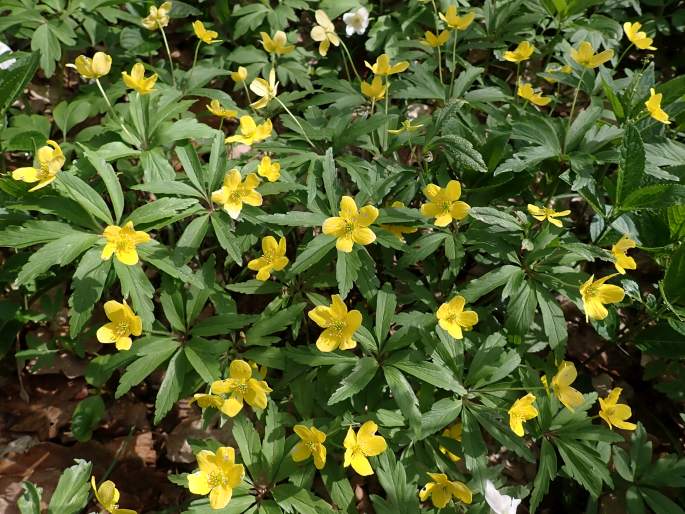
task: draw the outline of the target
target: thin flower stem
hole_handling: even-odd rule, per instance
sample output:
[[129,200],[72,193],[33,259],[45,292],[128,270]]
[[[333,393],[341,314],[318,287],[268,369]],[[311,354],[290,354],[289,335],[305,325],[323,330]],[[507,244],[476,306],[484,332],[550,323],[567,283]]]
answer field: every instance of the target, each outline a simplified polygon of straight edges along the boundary
[[172,87],[176,87],[173,62],[171,54],[166,35],[164,29],[160,25],[160,29],[167,54],[169,62],[172,82]]
[[631,42],[623,52],[619,58],[619,59],[616,64],[615,69],[619,69],[618,68],[623,59],[627,54],[629,50],[633,47],[633,43]]
[[350,53],[345,43],[341,39],[341,45],[348,59],[357,80],[361,81],[360,75],[358,74],[357,70]]
[[454,38],[452,52],[452,68],[450,84],[448,98],[448,100],[451,99],[453,92],[453,87],[455,78],[456,70],[456,53],[458,34],[458,32],[455,28],[454,33]]
[[520,62],[517,62],[516,73],[515,83],[514,88],[514,104],[518,103],[518,96],[516,93],[517,88],[518,88],[520,72]]
[[567,132],[570,127],[572,121],[579,92],[586,70],[584,69],[581,75],[577,86],[575,91],[573,100],[568,120],[567,125]]
[[111,113],[116,120],[124,131],[132,141],[138,141],[138,145],[139,143],[138,139],[132,135],[114,109],[101,84],[99,80],[96,77],[95,81],[100,91],[108,106]]
[[[436,5],[435,0],[431,0],[432,7],[434,12],[435,32],[436,37],[439,36],[440,31],[439,30],[439,21],[438,10]],[[443,78],[441,60],[441,52],[439,44],[437,47],[438,56],[439,76],[441,84],[443,84]]]
[[442,62],[441,57],[441,53],[440,46],[437,46],[438,59],[439,75],[439,79],[441,84],[443,84]]
[[385,127],[382,140],[383,140],[382,150],[385,150],[387,148],[388,138],[388,132],[389,125],[388,114],[390,98],[390,80],[388,75],[386,83],[385,111]]
[[222,131],[223,124],[224,122],[224,117],[221,117],[220,120],[219,131]]
[[250,96],[249,90],[245,81],[242,81],[243,87],[244,89],[249,103],[252,103],[251,98],[251,94]]
[[314,148],[316,148],[315,144],[311,141],[307,135],[305,130],[297,119],[287,107],[278,97],[273,97],[284,109],[290,116],[300,129],[302,132],[302,134],[310,145]]

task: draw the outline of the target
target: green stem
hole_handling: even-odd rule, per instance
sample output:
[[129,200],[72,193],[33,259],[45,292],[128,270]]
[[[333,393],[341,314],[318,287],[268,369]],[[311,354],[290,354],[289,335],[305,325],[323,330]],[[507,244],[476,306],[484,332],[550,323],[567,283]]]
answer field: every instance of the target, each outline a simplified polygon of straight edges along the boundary
[[114,109],[101,84],[98,78],[96,78],[95,81],[100,91],[108,106],[110,111],[113,116],[130,139],[140,145],[138,138],[134,137],[126,127],[123,122]]
[[454,38],[452,52],[452,68],[450,84],[449,91],[448,99],[451,99],[453,92],[453,87],[455,78],[456,70],[456,53],[458,34],[458,32],[455,28],[454,33]]
[[441,84],[443,84],[442,62],[441,59],[441,50],[439,45],[435,48],[437,48],[438,57],[439,77]]
[[300,129],[302,132],[302,134],[310,145],[314,148],[317,148],[314,144],[309,138],[306,133],[306,132],[300,123],[297,119],[282,101],[277,97],[273,98],[279,103],[290,116]]
[[194,69],[197,61],[199,50],[202,42],[201,40],[197,42],[196,49],[195,48],[193,63],[190,70],[188,74],[188,83],[189,83]]
[[385,150],[387,148],[388,138],[388,133],[389,123],[388,114],[390,98],[390,80],[388,75],[386,82],[386,86],[385,109],[385,128],[382,139],[383,141],[382,150]]
[[245,81],[242,81],[243,87],[245,91],[248,101],[248,103],[252,104],[251,98],[251,94],[250,96],[249,90]]
[[174,74],[174,67],[169,45],[163,27],[159,26],[167,54],[169,62],[172,82],[172,86],[175,88],[176,86]]
[[584,69],[580,77],[579,82],[576,88],[567,124],[567,132],[571,125],[579,92],[586,70]]
[[361,81],[360,75],[358,74],[357,70],[350,53],[345,43],[341,40],[341,45],[348,59],[357,80]]
[[629,50],[633,47],[633,43],[631,42],[623,52],[619,58],[619,59],[616,64],[615,69],[619,69],[618,68],[623,59],[627,54]]

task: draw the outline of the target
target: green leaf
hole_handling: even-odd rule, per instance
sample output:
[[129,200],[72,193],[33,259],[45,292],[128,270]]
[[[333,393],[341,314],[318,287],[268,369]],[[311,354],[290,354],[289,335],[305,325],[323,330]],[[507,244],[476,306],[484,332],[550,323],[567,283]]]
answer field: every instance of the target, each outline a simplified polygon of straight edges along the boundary
[[112,166],[108,163],[97,152],[93,152],[80,145],[84,150],[84,155],[93,166],[104,182],[114,209],[115,221],[119,222],[123,213],[124,207],[124,198],[121,186]]
[[531,514],[534,514],[537,508],[540,504],[543,498],[548,492],[551,481],[556,477],[557,471],[557,459],[555,450],[549,441],[543,438],[538,463],[538,470],[534,482],[534,487],[531,496]]
[[388,335],[392,324],[397,304],[397,299],[395,295],[388,286],[378,291],[376,298],[376,305],[375,334],[377,340],[380,346],[384,342]]
[[280,310],[276,313],[264,314],[245,334],[245,344],[249,346],[252,345],[266,345],[270,344],[270,340],[267,336],[283,330],[298,320],[307,303],[297,303],[285,309]]
[[350,373],[344,377],[338,388],[331,396],[327,405],[332,405],[351,397],[363,390],[366,386],[374,377],[378,369],[378,364],[374,358],[370,357],[364,357],[359,359]]
[[652,184],[632,191],[625,198],[621,206],[621,210],[654,209],[660,209],[685,203],[685,185],[675,184]]
[[392,393],[396,403],[402,412],[413,432],[412,440],[419,438],[421,431],[421,413],[418,408],[418,400],[409,382],[404,375],[398,368],[391,366],[384,366],[383,370],[386,381]]
[[305,227],[321,227],[327,216],[323,214],[300,211],[291,211],[286,213],[270,214],[256,216],[258,220],[264,223],[282,226]]
[[61,475],[52,497],[48,506],[48,514],[75,514],[85,508],[87,503],[90,490],[90,480],[92,469],[91,463],[81,459],[75,459],[76,464],[66,469]]
[[170,276],[179,279],[185,283],[189,283],[198,286],[197,280],[191,269],[186,265],[180,265],[175,261],[171,252],[168,248],[153,240],[137,247],[137,249],[141,260],[145,261]]
[[627,125],[624,132],[620,153],[620,157],[616,188],[616,205],[621,206],[629,195],[640,187],[644,175],[645,167],[645,151],[639,131],[632,125]]
[[432,149],[437,148],[447,155],[452,164],[455,169],[462,170],[464,169],[487,174],[488,170],[482,156],[473,146],[471,142],[464,138],[456,135],[451,134],[449,135],[444,135],[433,140],[427,149]]
[[358,276],[359,269],[361,268],[361,262],[356,251],[348,252],[337,251],[336,274],[336,278],[338,283],[338,287],[340,295],[344,299],[353,287],[354,283]]
[[77,440],[83,442],[90,440],[93,432],[98,426],[105,412],[105,404],[100,395],[94,395],[81,400],[77,405],[72,416],[72,433]]
[[44,71],[46,77],[50,78],[54,74],[55,66],[55,62],[61,58],[61,45],[58,39],[53,32],[49,23],[42,22],[37,27],[31,39],[31,50],[40,52],[40,63],[41,67]]
[[185,354],[188,361],[198,374],[206,383],[210,384],[221,377],[221,362],[216,350],[221,349],[221,345],[216,345],[206,340],[199,338],[192,338],[184,347]]
[[462,445],[464,452],[464,458],[467,469],[474,470],[477,466],[477,460],[487,454],[487,449],[478,423],[474,415],[467,409],[462,409]]
[[90,319],[93,309],[101,297],[108,274],[111,267],[111,260],[102,260],[100,248],[92,248],[84,254],[74,273],[72,283],[72,294],[69,299],[69,317],[70,337],[75,338]]
[[263,281],[255,279],[252,279],[247,281],[233,284],[227,284],[223,287],[230,291],[245,294],[276,294],[282,291],[283,285],[278,282],[272,281]]
[[425,438],[444,428],[455,421],[461,412],[462,404],[460,400],[449,398],[443,398],[432,405],[430,411],[422,413],[421,420],[421,437]]
[[162,124],[160,129],[155,133],[155,139],[161,144],[168,144],[171,142],[186,139],[210,139],[214,137],[216,130],[209,126],[198,122],[196,118],[184,118],[176,121],[170,124],[166,123]]
[[215,211],[211,216],[212,227],[220,245],[228,254],[235,263],[242,266],[242,254],[239,245],[231,228],[230,222],[226,219],[226,215],[220,212]]
[[469,215],[473,218],[488,225],[493,225],[504,229],[511,232],[520,231],[523,229],[519,220],[513,216],[499,209],[488,207],[474,207],[469,210]]
[[531,451],[526,445],[524,440],[513,433],[508,425],[502,423],[500,420],[493,416],[491,410],[486,408],[473,405],[469,407],[470,413],[474,415],[480,425],[496,440],[503,446],[514,452],[522,458],[529,462],[534,463],[535,459]]
[[320,234],[309,242],[303,251],[297,257],[295,261],[289,270],[288,275],[293,276],[300,274],[319,262],[325,256],[326,256],[335,245],[337,239],[331,236]]
[[668,301],[670,305],[685,307],[685,244],[681,244],[678,248],[672,255],[661,285],[662,293]]
[[194,147],[190,144],[176,148],[176,153],[190,181],[198,191],[204,191],[203,184],[206,180],[203,167]]
[[278,484],[271,492],[273,497],[278,504],[285,512],[289,512],[301,514],[320,514],[320,511],[314,506],[317,504],[325,504],[324,500],[319,500],[306,490],[300,488],[293,484]]
[[677,331],[665,321],[661,321],[657,325],[648,328],[635,337],[635,345],[642,351],[651,355],[674,359],[685,358],[685,344],[683,343],[684,335]]
[[414,361],[406,359],[391,364],[402,371],[436,387],[463,395],[467,393],[466,389],[460,384],[456,376],[446,366],[442,366],[430,361]]
[[544,330],[549,342],[550,346],[553,350],[560,346],[564,346],[568,338],[566,323],[563,312],[553,297],[547,291],[540,289],[536,289],[537,300],[542,316]]
[[30,220],[21,225],[10,226],[0,232],[0,246],[12,247],[19,249],[56,240],[67,235],[77,233],[70,225],[61,222],[44,220]]
[[232,432],[239,449],[241,458],[244,464],[250,472],[252,476],[260,476],[263,465],[262,466],[261,445],[259,435],[251,422],[243,412],[233,419],[233,427]]
[[685,511],[680,506],[658,491],[650,488],[640,487],[639,491],[649,507],[656,513],[661,514],[685,514]]
[[171,358],[156,398],[155,407],[154,424],[158,424],[166,415],[170,411],[174,404],[179,398],[183,385],[183,381],[188,365],[184,352],[180,350]]
[[41,510],[40,506],[42,493],[42,488],[37,487],[36,485],[27,481],[22,482],[23,492],[17,501],[17,506],[22,514],[41,514]]
[[276,405],[273,401],[269,401],[266,413],[264,436],[262,446],[262,452],[269,470],[269,477],[272,481],[277,475],[283,459],[285,451],[285,431],[283,419],[283,415],[279,413]]
[[597,498],[600,494],[602,490],[602,482],[607,483],[612,488],[612,483],[607,466],[605,461],[598,452],[587,444],[568,439],[558,438],[554,440],[561,457],[564,462],[564,469],[570,477],[575,480],[591,494],[593,498]]
[[145,150],[140,153],[140,163],[143,169],[143,179],[145,183],[151,183],[163,181],[174,181],[176,173],[174,169],[170,164],[164,154],[163,149],[158,146],[149,150]]
[[427,234],[414,241],[407,251],[402,256],[399,261],[399,266],[404,267],[413,264],[426,258],[437,250],[450,235],[440,232]]
[[602,107],[598,105],[590,105],[588,108],[580,112],[574,120],[565,136],[564,150],[567,154],[576,149],[584,137],[600,117],[603,111]]
[[41,57],[39,52],[32,52],[18,57],[13,65],[8,70],[3,70],[0,74],[0,115],[4,115],[5,111],[24,90],[35,74]]
[[226,335],[229,331],[241,329],[254,321],[257,317],[256,315],[236,314],[226,314],[207,318],[197,323],[192,330],[193,335],[200,336],[209,336]]
[[54,183],[61,194],[73,200],[83,207],[89,213],[108,225],[113,225],[114,221],[107,205],[98,193],[89,185],[77,176],[67,172],[63,171],[58,174]]
[[204,198],[204,195],[188,184],[182,182],[170,180],[159,180],[131,186],[131,189],[149,192],[156,194],[161,194],[196,197],[200,199]]
[[520,275],[516,276],[512,284],[512,290],[507,308],[506,328],[514,334],[525,335],[529,330],[532,324],[537,306],[536,286],[534,282],[525,281],[524,274],[520,272]]
[[339,181],[336,170],[335,161],[333,155],[333,149],[329,147],[322,161],[323,167],[323,171],[322,176],[324,185],[324,189],[329,202],[331,215],[337,213],[339,209],[339,186],[338,181]]
[[[139,225],[156,225],[169,219],[174,217],[183,211],[199,205],[196,199],[164,197],[155,201],[144,204],[136,209],[126,218],[125,222],[132,222],[136,227]],[[161,227],[168,223],[162,223]]]
[[155,320],[153,298],[155,290],[139,264],[132,266],[124,265],[114,258],[114,269],[120,281],[123,296],[131,298],[133,309],[136,315],[140,316],[145,330],[149,330]]
[[176,264],[180,266],[188,263],[192,258],[198,254],[198,249],[202,243],[205,237],[209,227],[209,215],[205,214],[194,219],[188,224],[175,246],[173,260]]
[[163,363],[177,350],[179,343],[171,338],[164,338],[159,341],[165,344],[157,351],[143,355],[127,367],[123,375],[121,376],[119,384],[115,393],[115,398],[119,398],[125,394],[133,387],[140,383]]
[[99,235],[85,233],[83,232],[75,232],[50,242],[30,255],[28,262],[22,268],[17,277],[17,284],[26,284],[48,270],[54,265],[64,266],[70,263],[80,255],[94,245],[100,237]]
[[65,100],[59,103],[53,110],[53,118],[56,124],[62,132],[65,137],[70,129],[87,119],[91,110],[91,102],[85,99],[81,99],[70,102]]

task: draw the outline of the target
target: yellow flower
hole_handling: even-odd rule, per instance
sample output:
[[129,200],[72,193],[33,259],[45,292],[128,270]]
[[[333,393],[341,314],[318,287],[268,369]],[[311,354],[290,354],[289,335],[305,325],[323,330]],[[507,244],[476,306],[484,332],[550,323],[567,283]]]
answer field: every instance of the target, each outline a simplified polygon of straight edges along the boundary
[[288,45],[286,33],[280,30],[276,32],[272,38],[266,32],[260,32],[262,46],[268,53],[278,55],[285,55],[291,53],[295,47],[294,45]]
[[[461,442],[462,438],[462,424],[458,422],[448,428],[445,428],[442,433],[442,436],[452,439],[456,441]],[[447,456],[452,462],[457,462],[461,460],[461,459],[458,455],[454,454],[441,445],[439,447],[440,452]]]
[[509,416],[509,421],[510,427],[514,433],[520,437],[524,436],[523,422],[533,419],[538,416],[538,410],[532,405],[536,398],[532,393],[529,393],[523,397],[516,400],[508,412]]
[[255,78],[250,85],[250,89],[260,98],[254,102],[249,105],[257,110],[267,106],[270,101],[277,96],[278,81],[277,83],[274,68],[271,68],[268,81],[260,77]]
[[172,8],[172,1],[166,1],[158,7],[154,6],[149,6],[149,15],[142,20],[142,25],[149,30],[156,30],[165,27],[169,24],[169,14]]
[[580,287],[580,291],[586,316],[586,322],[590,319],[599,320],[605,319],[608,315],[608,311],[603,304],[610,304],[619,302],[623,300],[625,294],[623,289],[618,286],[604,283],[618,274],[612,274],[594,281],[594,274]]
[[367,457],[379,455],[387,449],[387,444],[384,438],[376,434],[378,427],[373,421],[366,421],[359,429],[356,434],[350,426],[343,443],[346,450],[344,456],[344,467],[351,466],[360,476],[368,476],[374,474]]
[[387,91],[387,85],[384,85],[382,80],[380,76],[375,76],[370,84],[368,82],[364,81],[361,82],[361,91],[363,95],[375,101],[379,101],[383,99]]
[[445,330],[455,339],[463,339],[463,331],[468,331],[472,329],[474,325],[478,323],[478,314],[474,311],[463,311],[466,301],[463,296],[458,295],[440,306],[436,314],[438,321],[440,327]]
[[636,242],[628,237],[627,235],[623,235],[621,239],[612,245],[611,252],[614,258],[617,271],[621,274],[625,274],[627,269],[634,270],[637,268],[635,260],[626,254],[628,250],[636,247]]
[[614,51],[610,49],[602,51],[602,52],[595,54],[591,43],[587,41],[582,41],[577,50],[572,48],[571,51],[571,56],[573,60],[582,66],[589,69],[593,69],[610,60],[614,56]]
[[358,310],[354,310],[348,311],[347,307],[339,295],[332,295],[331,300],[332,302],[330,306],[318,306],[308,312],[308,317],[312,320],[320,327],[324,329],[317,339],[316,344],[317,348],[323,352],[331,352],[338,348],[342,350],[352,349],[356,347],[356,341],[352,339],[357,329],[361,326],[362,316]]
[[506,51],[503,56],[506,61],[519,63],[528,60],[532,55],[536,49],[534,45],[527,41],[521,41],[513,51]]
[[102,235],[107,240],[100,257],[104,260],[109,260],[114,254],[119,262],[128,265],[135,265],[138,261],[138,254],[136,250],[136,246],[147,242],[151,240],[150,235],[142,231],[135,231],[133,223],[129,221],[124,227],[112,225],[106,227]]
[[104,482],[97,488],[95,477],[91,476],[91,485],[97,500],[108,513],[115,514],[136,514],[136,511],[129,509],[122,509],[118,508],[118,502],[120,497],[120,493],[113,482],[108,480]]
[[257,171],[258,175],[267,178],[268,182],[273,182],[277,181],[280,177],[280,163],[271,160],[270,156],[264,156],[261,160],[258,166]]
[[224,398],[218,395],[202,393],[196,393],[190,401],[190,403],[195,402],[199,405],[201,409],[205,409],[211,407],[219,409],[222,407],[225,402]]
[[28,190],[32,192],[48,185],[56,179],[58,173],[66,161],[59,145],[54,140],[47,140],[47,145],[39,148],[37,152],[38,168],[32,167],[23,167],[15,169],[12,173],[12,179],[22,181],[28,183],[38,182],[38,184]]
[[434,184],[428,184],[424,189],[424,193],[429,201],[421,205],[420,211],[424,216],[436,218],[434,224],[439,227],[444,227],[450,224],[454,220],[458,221],[463,219],[469,214],[470,206],[464,202],[459,200],[461,193],[461,186],[459,182],[455,180],[451,180],[444,189]]
[[475,13],[471,11],[462,16],[457,16],[457,6],[453,4],[447,8],[446,13],[439,13],[440,18],[445,22],[450,29],[462,30],[466,30],[475,19]]
[[628,40],[639,49],[644,50],[657,50],[657,47],[652,46],[653,38],[648,37],[646,33],[639,30],[642,26],[640,22],[631,23],[626,21],[623,25],[624,31]]
[[253,206],[258,206],[262,205],[262,197],[260,193],[255,190],[261,181],[256,174],[252,173],[247,176],[243,182],[240,172],[235,168],[226,173],[222,188],[212,193],[211,197],[212,201],[223,206],[223,209],[234,219],[238,218],[242,209],[243,203]]
[[577,379],[577,372],[573,363],[568,361],[562,361],[557,372],[552,379],[551,384],[554,394],[565,407],[572,411],[583,403],[583,394],[570,385]]
[[373,243],[376,238],[375,233],[368,227],[375,221],[379,214],[377,209],[370,205],[365,206],[358,210],[355,202],[353,198],[349,196],[343,196],[340,202],[340,207],[339,216],[335,217],[329,217],[324,221],[322,229],[324,234],[328,235],[332,235],[337,238],[336,247],[339,250],[347,253],[351,252],[354,244],[367,245]]
[[466,504],[471,504],[472,500],[472,492],[465,484],[459,481],[450,481],[446,474],[438,473],[426,473],[432,481],[427,483],[420,491],[419,497],[422,502],[427,500],[430,497],[433,504],[436,508],[441,509],[445,507],[453,498],[458,499]]
[[663,95],[655,92],[654,88],[650,88],[650,98],[644,103],[651,117],[656,120],[664,124],[670,124],[669,117],[667,113],[661,108],[661,103]]
[[127,304],[125,300],[121,303],[111,300],[104,304],[105,313],[110,322],[104,325],[98,329],[96,336],[99,342],[104,344],[111,343],[115,343],[117,350],[129,350],[132,344],[131,335],[140,336],[142,332],[142,322],[140,317],[135,315],[133,311]]
[[409,66],[409,61],[402,61],[390,66],[390,59],[389,55],[384,53],[379,56],[374,64],[372,66],[369,62],[365,61],[365,66],[371,70],[376,75],[383,76],[387,76],[403,72],[407,70]]
[[302,425],[296,425],[292,428],[301,439],[293,448],[291,452],[291,456],[294,462],[300,462],[305,460],[312,456],[316,468],[320,470],[325,466],[326,458],[326,448],[324,444],[327,435],[314,427],[309,427]]
[[202,21],[197,20],[192,24],[195,35],[202,41],[207,44],[211,44],[221,42],[221,40],[217,39],[218,35],[216,31],[206,29]]
[[[414,227],[402,225],[384,225],[384,224],[380,227],[395,235],[401,242],[405,243],[404,234],[409,234],[417,232],[418,228]],[[404,208],[405,206],[403,202],[399,201],[395,201],[391,204],[391,208]],[[417,125],[410,128],[414,130],[422,126],[423,125]],[[406,123],[412,123],[408,120],[402,124],[404,125]],[[411,131],[408,127],[407,131]]]
[[103,52],[96,52],[92,59],[87,57],[84,55],[80,55],[75,59],[74,64],[70,66],[75,68],[82,77],[86,79],[97,79],[108,74],[111,68],[112,58],[107,54]]
[[439,34],[437,35],[430,31],[426,31],[424,37],[420,42],[433,48],[442,46],[447,43],[449,38],[450,34],[448,30],[444,30]]
[[[546,73],[559,73],[568,74],[572,73],[572,67],[569,65],[564,65],[562,66],[548,66],[545,70]],[[543,77],[547,82],[554,85],[557,81],[556,79],[549,77]]]
[[326,56],[331,43],[332,44],[337,47],[340,43],[340,39],[336,33],[334,25],[324,11],[319,9],[315,11],[315,16],[317,23],[312,29],[310,35],[313,40],[320,43],[319,46],[319,52],[321,56]]
[[199,470],[187,476],[190,493],[201,495],[209,495],[209,503],[213,510],[223,509],[231,500],[233,489],[240,485],[245,475],[243,464],[235,464],[235,450],[231,447],[219,447],[215,453],[208,450],[201,450],[196,456]]
[[265,381],[252,378],[252,368],[248,363],[242,360],[237,359],[232,361],[229,367],[229,378],[215,381],[211,385],[211,393],[231,394],[225,401],[222,411],[230,417],[234,417],[242,410],[244,401],[254,408],[265,409],[267,405],[267,396],[272,390]]
[[252,145],[257,142],[267,139],[271,136],[273,128],[270,118],[258,126],[250,115],[240,116],[240,135],[236,134],[225,139],[225,143],[232,143],[236,142],[248,145]]
[[548,208],[544,207],[538,207],[532,204],[528,204],[527,208],[532,217],[539,221],[547,220],[552,224],[558,227],[562,227],[562,222],[554,218],[560,217],[567,216],[572,212],[569,210],[560,211],[558,212]]
[[632,413],[631,408],[626,404],[621,404],[617,403],[623,388],[614,388],[609,393],[605,399],[599,398],[600,408],[599,416],[608,424],[611,429],[614,427],[626,430],[635,430],[637,425],[626,420],[631,417]]
[[142,95],[145,95],[155,91],[154,87],[158,77],[159,76],[155,73],[149,77],[145,78],[145,69],[143,63],[137,63],[133,65],[130,76],[127,72],[122,72],[122,78],[125,84],[128,88],[133,89]]
[[517,95],[534,104],[538,106],[544,106],[548,105],[551,101],[551,97],[545,97],[541,94],[534,91],[532,84],[519,82],[517,91]]
[[[403,132],[414,132],[423,127],[423,124],[412,125],[411,120],[407,119],[402,122],[400,129],[389,129],[388,132],[395,135],[399,135]],[[404,205],[401,206],[404,207]]]
[[228,119],[234,119],[237,115],[237,111],[224,108],[221,104],[218,99],[212,99],[209,105],[206,105],[208,111],[212,114],[218,117]]
[[246,68],[242,66],[239,66],[237,70],[238,71],[235,71],[231,72],[231,77],[234,82],[239,83],[246,81],[246,80],[248,76],[248,72]]
[[279,242],[272,236],[267,236],[262,239],[262,249],[263,253],[262,257],[249,261],[248,266],[249,270],[258,271],[256,276],[257,280],[264,281],[269,279],[271,271],[279,271],[283,270],[290,260],[285,256],[286,250],[286,241],[284,237],[280,238]]

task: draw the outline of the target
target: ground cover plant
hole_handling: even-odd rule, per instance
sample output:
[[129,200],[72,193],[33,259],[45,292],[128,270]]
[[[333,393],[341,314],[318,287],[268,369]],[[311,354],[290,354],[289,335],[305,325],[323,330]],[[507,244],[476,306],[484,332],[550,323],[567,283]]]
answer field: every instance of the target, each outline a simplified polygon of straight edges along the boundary
[[330,0],[125,2],[118,0],[1,0],[0,92],[2,168],[0,179],[0,355],[2,359],[0,506],[7,513],[331,513],[683,513],[685,508],[683,451],[685,359],[685,80],[682,49],[685,3],[679,0],[433,0],[387,1]]

